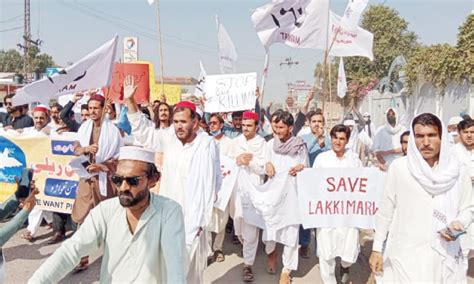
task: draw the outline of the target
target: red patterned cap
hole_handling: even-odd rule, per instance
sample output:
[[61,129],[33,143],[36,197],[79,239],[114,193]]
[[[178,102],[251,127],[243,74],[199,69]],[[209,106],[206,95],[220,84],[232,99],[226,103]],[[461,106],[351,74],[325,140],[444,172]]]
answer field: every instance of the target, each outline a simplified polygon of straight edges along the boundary
[[247,111],[243,112],[242,120],[243,119],[252,119],[258,122],[258,114],[254,112],[248,111]]
[[188,108],[195,112],[196,112],[196,105],[193,103],[189,101],[181,101],[177,104],[176,104],[175,108],[178,108],[183,107]]

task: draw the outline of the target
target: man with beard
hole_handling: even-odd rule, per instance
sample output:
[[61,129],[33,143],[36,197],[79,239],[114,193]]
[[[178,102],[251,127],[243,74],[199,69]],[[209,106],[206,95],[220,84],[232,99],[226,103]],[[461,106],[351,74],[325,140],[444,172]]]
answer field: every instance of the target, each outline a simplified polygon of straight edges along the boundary
[[188,101],[182,101],[177,104],[173,112],[173,126],[166,129],[156,129],[153,123],[140,113],[134,99],[136,88],[132,77],[127,76],[124,83],[124,100],[128,108],[128,118],[132,127],[132,134],[143,146],[164,154],[163,168],[162,172],[163,176],[160,186],[160,195],[170,198],[181,205],[185,221],[186,245],[188,254],[187,263],[187,283],[203,283],[204,270],[207,263],[208,247],[207,234],[204,230],[209,226],[211,219],[215,194],[221,177],[219,151],[213,138],[206,133],[202,132],[198,134],[198,123],[195,104]]
[[153,108],[154,110],[154,118],[155,128],[160,129],[169,128],[172,122],[171,117],[171,109],[169,105],[165,102],[159,102],[157,106]]
[[[79,140],[74,142],[74,149],[75,155],[83,159],[82,164],[91,176],[85,176],[80,178],[71,215],[72,220],[79,224],[83,223],[90,210],[96,206],[102,201],[114,197],[116,193],[113,187],[110,179],[112,174],[115,170],[116,162],[115,157],[118,153],[121,146],[123,146],[123,140],[118,128],[109,120],[104,118],[105,98],[97,94],[92,94],[88,102],[88,106],[90,117],[91,118],[82,124],[78,131],[77,136]],[[84,257],[76,270],[82,270],[87,268],[88,264],[88,258]]]
[[407,156],[394,160],[387,173],[384,190],[376,216],[375,235],[372,252],[369,263],[378,283],[466,283],[467,262],[464,257],[459,237],[471,223],[473,218],[472,187],[468,174],[455,157],[450,154],[447,129],[443,126],[441,120],[431,113],[423,113],[413,118],[410,128]]
[[105,283],[123,282],[132,283],[185,283],[184,256],[184,223],[180,206],[175,202],[169,199],[149,192],[149,188],[154,186],[161,176],[154,165],[154,152],[136,146],[125,146],[120,149],[119,160],[116,173],[112,177],[112,181],[117,189],[118,196],[101,203],[92,210],[76,233],[61,245],[32,276],[29,281],[33,283],[56,283],[69,273],[74,267],[82,256],[90,254],[104,246],[104,254],[102,260],[100,282]]
[[63,108],[60,104],[56,103],[54,103],[50,108],[50,118],[51,120],[48,125],[52,130],[56,131],[60,128],[64,126],[61,120],[60,116],[60,112],[61,112]]
[[4,104],[6,107],[8,112],[4,117],[2,123],[5,130],[11,129],[15,130],[33,126],[34,124],[33,119],[29,116],[24,113],[24,106],[18,106],[12,107],[12,98],[15,94],[8,94],[4,99]]
[[399,123],[399,118],[394,108],[389,108],[386,113],[386,118],[387,122],[386,125],[379,127],[374,137],[373,142],[372,149],[379,163],[379,169],[386,171],[389,167],[392,161],[402,155],[401,147],[400,142],[400,135],[407,129]]
[[[296,137],[292,135],[293,131],[294,121],[293,117],[288,111],[281,111],[274,119],[275,138],[269,141],[266,145],[266,162],[265,169],[266,173],[270,178],[274,177],[276,173],[284,174],[288,174],[294,177],[299,172],[309,165],[306,145],[300,137]],[[279,279],[281,284],[289,284],[291,280],[290,276],[291,270],[297,270],[298,266],[298,234],[300,225],[299,220],[291,220],[292,224],[284,227],[275,231],[270,231],[264,230],[262,239],[266,245],[266,252],[268,255],[267,269],[269,273],[275,273],[276,267],[276,242],[280,243],[284,245],[282,258],[283,262],[283,269]],[[292,190],[297,190],[295,184]],[[297,203],[293,207],[295,208],[299,207]]]
[[[16,130],[24,135],[34,135],[40,133],[44,135],[50,135],[50,129],[47,125],[49,118],[49,110],[44,106],[39,105],[33,109],[34,126],[22,129]],[[34,208],[30,214],[28,218],[28,225],[27,230],[21,237],[31,242],[35,241],[35,236],[42,222],[43,218],[50,224],[53,222],[53,217],[52,212],[46,211],[36,208]]]
[[409,136],[410,132],[409,131],[405,131],[400,137],[401,149],[404,157],[405,156],[407,155],[408,143]]
[[[243,130],[242,135],[235,138],[229,155],[236,161],[236,164],[249,174],[251,183],[256,186],[263,183],[265,172],[264,168],[265,162],[265,148],[266,142],[261,136],[257,135],[258,124],[259,120],[257,113],[248,111],[243,112],[242,128]],[[234,190],[229,204],[230,210],[230,214],[232,217],[236,235],[240,237],[243,242],[243,256],[244,260],[243,277],[243,282],[251,282],[255,279],[252,271],[252,267],[254,263],[257,251],[259,236],[259,230],[256,226],[246,223],[242,215],[237,215],[238,212],[243,212],[240,194],[237,190]]]

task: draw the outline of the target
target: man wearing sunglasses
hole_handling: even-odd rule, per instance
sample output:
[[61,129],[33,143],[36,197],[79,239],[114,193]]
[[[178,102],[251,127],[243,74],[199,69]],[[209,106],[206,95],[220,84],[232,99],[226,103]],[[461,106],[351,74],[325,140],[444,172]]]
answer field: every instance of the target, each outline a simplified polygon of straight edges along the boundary
[[16,130],[34,126],[34,123],[32,118],[24,113],[24,106],[12,106],[12,98],[15,94],[8,94],[4,99],[4,105],[6,108],[8,113],[4,116],[0,122],[3,126],[5,130],[12,129]]
[[56,283],[70,272],[79,261],[82,256],[90,254],[104,246],[104,252],[101,269],[100,282],[107,283],[121,282],[132,283],[185,283],[185,246],[184,221],[181,208],[177,203],[167,198],[150,193],[149,189],[155,185],[161,176],[154,165],[155,152],[134,146],[125,146],[120,149],[117,171],[111,179],[118,192],[118,197],[101,202],[98,206],[92,209],[82,225],[74,235],[66,241],[62,245],[35,273],[30,280],[35,283]]
[[173,126],[166,129],[156,129],[154,123],[140,113],[134,99],[134,95],[137,87],[134,83],[132,76],[127,76],[124,83],[124,100],[129,110],[127,115],[131,125],[133,137],[145,147],[164,154],[162,177],[160,185],[160,195],[170,198],[182,206],[185,222],[186,242],[189,266],[186,279],[190,283],[204,283],[203,277],[208,255],[207,249],[208,245],[207,234],[204,230],[210,226],[216,190],[221,181],[221,177],[219,151],[213,137],[202,131],[198,132],[198,122],[195,103],[187,101],[180,101],[173,110]]

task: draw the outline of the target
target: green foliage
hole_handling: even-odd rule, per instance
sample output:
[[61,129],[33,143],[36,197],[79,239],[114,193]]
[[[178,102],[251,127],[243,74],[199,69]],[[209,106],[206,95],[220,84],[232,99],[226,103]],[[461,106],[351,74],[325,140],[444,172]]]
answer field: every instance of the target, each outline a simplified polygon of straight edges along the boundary
[[[0,50],[0,72],[8,72],[23,73],[23,57],[17,50],[13,49],[6,50]],[[40,54],[40,50],[37,46],[32,46],[29,51],[30,60],[31,64],[31,71],[39,70],[41,72],[45,72],[46,68],[55,66],[56,65],[51,55],[44,53]]]
[[374,60],[370,62],[367,58],[361,57],[351,57],[345,58],[345,67],[348,84],[348,93],[351,98],[362,98],[365,94],[376,86],[379,79],[387,75],[391,63],[397,56],[402,55],[406,58],[410,57],[419,49],[419,45],[416,34],[407,30],[408,22],[401,18],[396,10],[384,5],[371,5],[364,13],[362,19],[361,27],[373,33],[374,37],[373,48]]
[[447,44],[440,44],[423,47],[418,50],[408,61],[408,63],[405,67],[409,92],[413,91],[418,81],[419,77],[422,77],[433,84],[442,94],[448,82],[460,83],[464,80],[469,80],[471,83],[474,70],[474,15],[469,15],[467,19],[459,29],[457,46],[451,46]]
[[0,50],[0,72],[14,72],[18,73],[22,71],[23,65],[23,61],[22,57],[19,52],[13,49],[10,49],[6,51],[4,50]]

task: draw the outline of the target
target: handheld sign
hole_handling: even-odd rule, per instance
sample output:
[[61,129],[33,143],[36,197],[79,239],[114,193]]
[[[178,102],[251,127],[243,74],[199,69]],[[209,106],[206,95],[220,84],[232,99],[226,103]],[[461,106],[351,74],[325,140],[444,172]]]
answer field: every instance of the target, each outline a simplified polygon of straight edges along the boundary
[[255,97],[257,73],[253,73],[231,74],[206,76],[205,93],[205,112],[213,113],[218,112],[226,112],[255,109],[256,95]]
[[297,175],[297,183],[300,214],[304,228],[354,227],[365,229],[372,229],[375,225],[375,215],[378,210],[379,203],[383,190],[385,178],[385,174],[378,169],[374,168],[320,168],[316,169],[306,169]]

